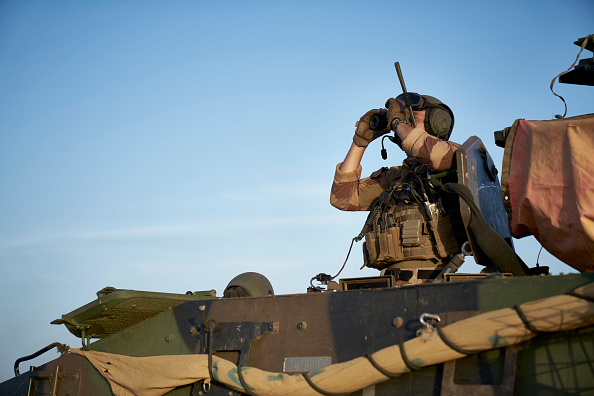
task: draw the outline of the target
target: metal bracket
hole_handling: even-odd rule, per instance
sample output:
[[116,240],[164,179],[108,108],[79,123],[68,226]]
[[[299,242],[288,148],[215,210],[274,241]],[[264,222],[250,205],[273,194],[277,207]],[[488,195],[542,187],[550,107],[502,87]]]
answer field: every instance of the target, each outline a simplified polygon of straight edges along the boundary
[[91,328],[91,324],[80,323],[72,319],[67,318],[67,315],[62,315],[62,319],[57,319],[49,323],[52,324],[57,324],[55,325],[63,324],[71,327],[77,330],[80,330],[81,332],[80,338],[82,339],[82,345],[83,349],[89,349],[90,341],[93,335],[86,335],[86,331]]
[[58,381],[62,378],[61,374],[62,368],[57,364],[53,373],[46,372],[42,372],[34,371],[29,373],[29,375],[27,395],[30,395],[33,388],[33,380],[46,379],[50,382],[51,387],[51,391],[50,396],[58,396]]
[[81,333],[82,348],[86,350],[90,350],[90,345],[92,337],[91,335],[87,335],[85,331],[89,328],[87,327],[81,329],[82,335]]
[[[441,396],[460,395],[465,395],[490,396],[497,395],[504,396],[513,395],[518,350],[516,346],[510,346],[503,349],[505,354],[503,364],[502,381],[498,384],[461,384],[455,383],[456,364],[461,360],[455,360],[444,363],[441,387]],[[484,311],[454,311],[441,314],[442,320],[442,325],[447,325],[482,313]]]
[[436,329],[435,328],[435,324],[441,321],[440,316],[436,314],[426,313],[422,313],[419,319],[420,323],[424,325],[422,328],[418,329],[416,333],[417,337],[422,337],[426,340],[432,338],[435,334]]
[[444,363],[441,391],[441,395],[462,395],[467,394],[481,396],[489,396],[496,395],[505,396],[514,394],[514,387],[516,370],[517,354],[517,346],[511,346],[504,349],[505,357],[503,371],[503,378],[500,384],[455,384],[454,379],[456,364],[456,360]]
[[233,322],[223,323],[217,322],[214,332],[213,343],[213,352],[234,351],[240,351],[239,362],[239,366],[246,366],[250,348],[252,343],[256,341],[268,333],[274,333],[278,332],[278,322]]

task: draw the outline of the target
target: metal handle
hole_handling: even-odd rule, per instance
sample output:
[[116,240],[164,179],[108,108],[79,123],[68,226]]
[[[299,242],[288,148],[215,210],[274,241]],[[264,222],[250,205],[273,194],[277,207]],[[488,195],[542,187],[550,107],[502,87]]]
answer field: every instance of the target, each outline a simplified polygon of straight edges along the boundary
[[19,368],[19,364],[24,361],[30,360],[39,356],[57,346],[59,352],[66,353],[60,350],[68,351],[70,347],[67,345],[57,342],[56,342],[49,345],[30,355],[26,356],[20,358],[15,361],[14,368],[15,376],[19,376],[20,374]]

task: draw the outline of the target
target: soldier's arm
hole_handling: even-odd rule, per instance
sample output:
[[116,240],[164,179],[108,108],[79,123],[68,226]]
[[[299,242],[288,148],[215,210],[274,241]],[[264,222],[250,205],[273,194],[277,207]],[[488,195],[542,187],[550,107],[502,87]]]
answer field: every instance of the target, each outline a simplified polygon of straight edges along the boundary
[[353,142],[345,158],[340,167],[341,172],[346,173],[352,172],[357,170],[360,166],[361,159],[365,151],[366,147],[361,147],[357,145]]
[[426,165],[433,171],[442,171],[450,169],[454,164],[455,156],[455,152],[459,145],[452,142],[442,140],[431,135],[421,128],[413,128],[405,124],[399,124],[396,131],[402,140],[402,148],[409,156],[413,156]]
[[332,186],[330,200],[331,205],[341,210],[354,211],[368,210],[374,201],[384,189],[381,184],[384,177],[384,173],[383,169],[371,175],[372,177],[361,179],[362,168],[360,164],[361,159],[366,147],[360,147],[353,143],[343,162],[337,165]]

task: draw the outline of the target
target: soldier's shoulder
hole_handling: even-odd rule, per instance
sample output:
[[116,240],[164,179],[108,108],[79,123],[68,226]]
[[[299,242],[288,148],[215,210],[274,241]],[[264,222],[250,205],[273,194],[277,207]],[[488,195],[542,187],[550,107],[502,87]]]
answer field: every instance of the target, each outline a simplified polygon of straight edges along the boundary
[[371,173],[370,178],[379,178],[383,176],[387,176],[385,175],[392,174],[398,171],[399,167],[397,166],[393,166],[395,167],[383,167]]

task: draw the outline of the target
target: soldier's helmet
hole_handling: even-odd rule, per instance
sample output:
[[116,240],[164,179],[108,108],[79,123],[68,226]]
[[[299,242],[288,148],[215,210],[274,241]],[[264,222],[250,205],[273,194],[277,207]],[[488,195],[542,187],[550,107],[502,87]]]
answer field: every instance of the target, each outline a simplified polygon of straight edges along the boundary
[[[412,92],[408,93],[413,110],[426,110],[424,127],[425,125],[425,131],[434,136],[447,141],[451,135],[454,125],[454,116],[452,110],[446,105],[435,97],[427,95],[422,95]],[[404,102],[404,94],[402,94],[395,98]]]
[[445,104],[434,97],[427,95],[422,95],[425,100],[426,117],[425,118],[425,128],[428,133],[441,139],[447,141],[449,138],[452,132],[454,124],[454,116],[452,110]]
[[262,274],[254,272],[245,272],[233,278],[226,287],[224,293],[224,298],[243,297],[257,297],[274,295],[274,290],[269,280]]

